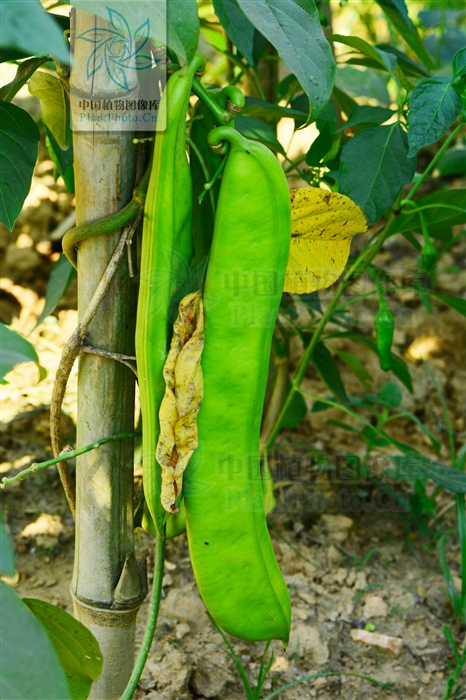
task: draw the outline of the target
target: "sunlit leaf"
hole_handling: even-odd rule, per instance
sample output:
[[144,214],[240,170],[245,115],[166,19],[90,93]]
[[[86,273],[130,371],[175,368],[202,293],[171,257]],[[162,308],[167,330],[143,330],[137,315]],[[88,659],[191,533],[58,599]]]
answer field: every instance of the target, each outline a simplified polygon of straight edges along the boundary
[[93,682],[98,679],[103,665],[103,658],[97,641],[91,632],[81,623],[68,613],[54,605],[37,599],[25,598],[23,601],[43,626],[56,652],[67,678],[72,700],[83,700],[87,698]]
[[367,229],[367,223],[364,215],[360,208],[346,196],[316,188],[302,188],[291,192],[292,210],[292,238],[288,263],[284,286],[284,291],[296,294],[309,293],[332,285],[343,271],[349,255],[351,238],[358,233],[364,233]]
[[0,384],[8,383],[4,379],[5,376],[14,366],[23,362],[35,362],[38,366],[40,373],[40,379],[46,376],[46,372],[39,364],[39,360],[35,349],[25,338],[5,325],[0,322],[0,346],[2,350],[0,356]]
[[46,293],[44,307],[36,323],[36,327],[41,324],[46,317],[51,315],[59,302],[65,293],[68,287],[75,275],[76,271],[63,253],[53,267],[48,283]]
[[0,580],[0,598],[1,602],[0,631],[0,696],[6,700],[71,700],[67,680],[53,647],[43,626],[12,589]]
[[53,135],[61,149],[67,149],[68,118],[65,91],[61,80],[57,77],[43,71],[36,71],[29,80],[29,91],[41,101],[41,115],[43,121]]
[[48,60],[48,57],[39,56],[28,59],[19,64],[14,79],[9,83],[0,88],[0,99],[9,103],[21,88],[41,65]]

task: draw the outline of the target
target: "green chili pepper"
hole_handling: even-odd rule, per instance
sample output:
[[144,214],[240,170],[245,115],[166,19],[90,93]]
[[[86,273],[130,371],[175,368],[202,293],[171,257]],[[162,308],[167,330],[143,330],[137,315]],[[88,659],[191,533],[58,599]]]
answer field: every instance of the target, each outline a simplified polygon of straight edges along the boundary
[[184,494],[188,539],[193,569],[202,598],[213,619],[228,633],[247,640],[281,639],[286,644],[289,636],[290,618],[289,595],[273,551],[265,518],[260,469],[259,437],[272,336],[282,292],[291,236],[291,208],[286,178],[277,160],[264,145],[244,138],[231,127],[219,127],[209,134],[209,143],[215,147],[225,140],[230,148],[221,185],[215,223],[215,228],[204,293],[205,327],[205,346],[201,361],[204,379],[204,397],[198,418],[199,444],[185,473]]
[[[213,114],[203,101],[199,98],[195,108],[195,120],[192,122],[190,136],[198,150],[199,154],[191,152],[190,157],[190,165],[193,184],[193,233],[196,256],[196,262],[198,266],[205,264],[208,256],[213,236],[215,213],[215,204],[218,200],[220,185],[219,179],[214,183],[211,189],[212,197],[206,196],[199,202],[200,197],[205,193],[206,178],[204,168],[208,169],[211,178],[216,174],[222,162],[223,157],[211,149],[207,142],[208,133],[219,123],[219,119]],[[209,90],[208,95],[222,110],[224,114],[229,114],[231,121],[244,105],[244,96],[240,89],[234,86],[229,86],[221,90]],[[199,156],[204,160],[202,165]],[[230,125],[235,126],[232,121]]]
[[136,330],[136,351],[141,410],[143,421],[143,480],[146,502],[157,531],[163,538],[166,515],[160,502],[161,482],[161,471],[155,456],[160,427],[158,412],[165,390],[163,368],[172,334],[171,327],[176,317],[179,300],[189,291],[189,266],[193,255],[192,224],[192,184],[186,153],[186,115],[194,74],[205,67],[205,59],[197,54],[190,64],[171,76],[164,91],[160,106],[160,114],[167,117],[166,130],[156,134],[152,168],[146,199],[141,257],[140,284]]
[[391,369],[391,348],[393,340],[395,321],[395,317],[385,304],[385,305],[381,307],[374,320],[375,324],[377,347],[378,347],[379,361],[380,366],[383,371],[387,371]]

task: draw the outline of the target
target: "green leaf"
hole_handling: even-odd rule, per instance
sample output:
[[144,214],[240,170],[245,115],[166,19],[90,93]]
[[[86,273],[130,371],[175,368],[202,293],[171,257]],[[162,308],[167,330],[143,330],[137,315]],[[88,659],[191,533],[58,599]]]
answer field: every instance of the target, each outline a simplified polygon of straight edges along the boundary
[[458,10],[449,10],[442,6],[442,9],[430,9],[422,10],[418,13],[418,17],[425,28],[433,28],[440,27],[444,22],[447,25],[453,25],[458,21],[464,18],[466,14],[466,9]]
[[463,316],[466,317],[466,299],[459,297],[455,297],[434,292],[430,292],[431,296],[433,296],[446,304],[455,310]]
[[85,700],[88,696],[93,682],[98,679],[103,665],[103,658],[97,641],[92,633],[81,623],[65,611],[51,604],[40,600],[25,598],[23,601],[43,626],[53,646],[67,677],[69,689],[73,700]]
[[14,554],[12,542],[4,523],[4,517],[2,511],[0,511],[0,576],[4,576],[13,577],[15,573],[15,569]]
[[[357,55],[346,58],[343,64],[338,64],[346,66],[350,65],[361,66],[365,68],[376,70],[385,70],[379,62],[373,59],[366,57],[362,55]],[[344,54],[345,57],[350,54]]]
[[68,288],[76,273],[75,269],[63,253],[55,264],[52,270],[47,286],[44,307],[36,323],[36,327],[41,324],[46,317],[51,315]]
[[329,44],[322,32],[317,9],[313,0],[299,3],[291,0],[285,3],[281,0],[238,0],[238,4],[246,16],[256,28],[277,50],[286,67],[295,75],[310,100],[312,118],[316,118],[330,98],[335,75],[335,64]]
[[313,316],[316,313],[323,314],[318,291],[317,291],[306,294],[299,295],[299,301],[305,305]]
[[317,167],[332,147],[332,135],[329,123],[325,124],[317,137],[311,145],[306,155],[306,164],[312,167]]
[[282,146],[276,137],[275,132],[267,123],[262,120],[257,118],[239,115],[240,116],[235,117],[235,128],[244,136],[252,140],[259,141],[269,147],[273,152],[285,155],[285,152]]
[[[316,345],[311,358],[312,363],[322,379],[335,396],[341,403],[345,404],[350,403],[337,366],[329,350],[323,342],[319,341]],[[302,334],[307,336],[309,334]]]
[[393,46],[386,44],[377,44],[376,48],[388,53],[391,53],[398,58],[398,64],[405,74],[409,76],[421,76],[426,77],[430,76],[429,71],[425,69],[422,65],[414,61],[403,52]]
[[373,382],[373,378],[364,365],[355,354],[349,353],[337,348],[333,348],[334,351],[351,370],[361,383],[366,390],[370,389]]
[[39,364],[39,360],[35,349],[27,340],[0,322],[0,346],[2,349],[0,356],[0,384],[5,384],[4,377],[14,366],[23,362],[34,362],[38,365],[42,379],[45,371]]
[[408,138],[409,148],[408,157],[415,156],[421,147],[437,142],[453,124],[461,112],[462,108],[462,99],[454,89],[448,79],[438,78],[429,78],[420,81],[411,96],[409,104],[409,119]]
[[329,127],[332,134],[333,135],[337,133],[340,122],[335,110],[335,107],[332,101],[327,103],[327,104],[316,121],[316,126],[320,133],[325,126]]
[[267,39],[255,28],[254,41],[254,49],[253,51],[254,65],[257,65],[259,60],[263,55],[269,43]]
[[452,64],[453,78],[460,78],[466,75],[466,48],[462,48],[456,53],[453,59]]
[[378,397],[382,403],[391,408],[396,408],[401,404],[402,400],[402,394],[399,385],[395,382],[388,382],[379,390]]
[[452,468],[430,459],[413,450],[403,455],[390,455],[390,459],[394,463],[398,470],[397,478],[412,482],[419,478],[429,478],[439,485],[443,488],[454,493],[466,494],[466,473]]
[[396,124],[371,128],[358,133],[344,146],[341,156],[340,177],[340,193],[346,195],[362,208],[370,225],[378,221],[388,207],[394,203],[403,185],[411,182],[415,172],[415,160],[407,157],[407,136],[400,124]]
[[217,31],[208,26],[201,24],[201,34],[205,41],[212,46],[218,51],[223,53],[227,51],[228,45],[227,40],[227,36],[222,32]]
[[466,148],[453,148],[445,153],[440,159],[437,164],[437,169],[439,173],[440,177],[444,177],[454,175],[460,175],[466,172]]
[[37,157],[40,134],[36,124],[27,112],[13,104],[0,102],[0,136],[1,140],[0,161],[0,189],[2,193],[0,200],[0,221],[11,231],[16,219],[22,208],[25,199],[29,191],[33,172]]
[[66,94],[61,80],[56,76],[38,70],[30,79],[28,86],[30,93],[38,98],[41,104],[41,116],[43,121],[57,142],[61,149],[65,150],[69,147],[68,140],[69,126]]
[[394,71],[397,64],[397,57],[380,49],[375,48],[363,39],[358,37],[335,34],[329,37],[329,40],[349,46],[357,50],[370,58],[394,76]]
[[[460,189],[432,193],[420,198],[416,201],[417,208],[422,211],[427,227],[432,236],[432,227],[436,226],[440,226],[444,229],[451,226],[466,223],[466,206],[464,190]],[[420,219],[416,209],[410,208],[403,208],[401,213],[397,218],[392,229],[392,234],[408,231],[422,232]]]
[[441,444],[428,428],[418,419],[416,415],[408,411],[402,411],[397,416],[407,418],[415,423],[426,436],[431,440],[434,450],[438,453],[441,448]]
[[295,118],[306,119],[308,115],[300,110],[285,107],[252,97],[246,96],[245,101],[245,106],[242,110],[242,116],[247,116],[262,117],[269,120],[285,118]]
[[236,0],[213,0],[214,10],[222,25],[231,41],[246,59],[251,66],[255,64],[253,52],[254,48],[254,39],[255,29],[243,12]]
[[362,106],[357,106],[350,114],[348,119],[340,129],[343,130],[347,128],[362,127],[367,128],[381,125],[396,113],[392,110],[387,108],[364,105]]
[[57,176],[61,176],[63,179],[68,192],[73,193],[75,188],[74,177],[74,162],[73,141],[70,137],[69,145],[66,150],[62,150],[57,143],[50,131],[45,126],[46,134],[46,145],[50,155],[55,165]]
[[2,29],[0,37],[0,46],[25,52],[27,56],[38,54],[52,55],[62,63],[69,64],[70,58],[68,45],[64,38],[60,26],[50,13],[43,9],[39,0],[1,0],[0,5],[0,25]]
[[[462,613],[462,604],[461,597],[456,587],[450,570],[445,551],[446,535],[442,534],[439,538],[437,544],[437,552],[439,560],[440,568],[444,577],[447,587],[448,596],[449,596],[456,614],[460,617]],[[451,696],[455,683],[454,675],[450,675],[445,688],[450,692],[446,695],[447,699],[449,694]],[[454,652],[456,662],[458,663],[457,656],[458,652],[456,649],[456,653]],[[450,636],[446,635],[448,642],[451,638],[451,631]],[[453,639],[453,650],[455,650],[456,646]],[[447,628],[444,625],[444,634]]]
[[0,637],[2,641],[0,645],[0,696],[6,700],[72,700],[64,672],[61,667],[54,649],[42,625],[23,602],[9,586],[0,580],[1,613],[0,618]]
[[21,51],[18,51],[14,49],[5,48],[0,45],[0,63],[11,61],[19,61],[29,57],[31,53],[25,53]]
[[409,18],[407,9],[404,0],[376,0],[379,5],[388,18],[393,24],[406,42],[422,62],[429,70],[433,68],[433,64],[432,59],[424,45],[415,27]]
[[[358,104],[351,96],[341,89],[335,84],[333,92],[333,96],[338,105],[342,112],[348,116],[354,112],[357,107],[358,109]],[[337,76],[338,78],[338,71]]]
[[[302,89],[298,82],[296,78],[293,74],[289,74],[284,78],[280,81],[276,89],[276,95],[277,101],[285,100],[287,103],[291,100],[295,99],[298,93],[302,93]],[[307,101],[308,103],[307,97],[305,96]]]
[[[167,19],[168,43],[169,47],[185,60],[190,61],[196,52],[199,40],[199,20],[196,0],[167,0],[159,0],[160,5],[167,6]],[[146,8],[148,3],[141,3],[141,7]],[[126,7],[130,4],[125,1],[124,5]]]
[[440,49],[440,59],[449,62],[453,61],[454,55],[466,45],[466,34],[463,28],[456,26],[448,26],[442,35],[438,37],[437,42],[435,40],[435,36],[433,33],[425,39],[426,48],[432,53]]
[[14,79],[9,83],[0,88],[0,99],[9,103],[17,93],[39,67],[48,60],[48,57],[33,57],[22,62],[18,67]]
[[[286,430],[292,430],[300,424],[307,414],[307,406],[302,394],[298,392],[294,392],[293,396],[281,423],[280,424],[280,428]],[[286,394],[288,394],[291,388],[291,382],[288,380],[287,385]]]
[[381,105],[388,107],[391,103],[391,99],[387,87],[390,76],[385,73],[381,73],[370,70],[360,69],[354,66],[348,65],[339,65],[336,72],[335,83],[338,88],[353,97],[368,97],[376,101]]

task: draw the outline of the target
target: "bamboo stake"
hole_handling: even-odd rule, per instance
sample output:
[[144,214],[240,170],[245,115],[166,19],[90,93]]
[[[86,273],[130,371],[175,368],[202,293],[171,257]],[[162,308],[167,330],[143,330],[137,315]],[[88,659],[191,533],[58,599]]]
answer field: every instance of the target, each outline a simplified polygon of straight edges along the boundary
[[[146,593],[143,561],[139,571],[135,559],[133,533],[133,439],[126,439],[102,445],[98,451],[84,453],[77,458],[76,481],[76,536],[75,561],[71,591],[76,617],[92,631],[100,644],[104,659],[102,674],[91,690],[90,698],[97,700],[112,700],[120,697],[130,676],[134,661],[136,615]],[[104,217],[124,206],[130,200],[135,178],[135,148],[132,142],[134,133],[126,131],[103,131],[97,122],[93,131],[73,131],[75,168],[77,224]],[[79,357],[77,448],[93,443],[107,435],[134,432],[134,402],[135,380],[131,369],[109,357],[85,353]],[[129,275],[127,261],[124,255],[107,291],[90,325],[86,338],[89,345],[120,355],[134,356],[134,325],[136,302],[136,286]],[[78,256],[78,313],[81,320],[119,240],[121,231],[80,242]],[[86,95],[88,48],[85,42],[75,41],[73,67],[71,77],[71,110],[76,115],[81,109],[76,93]],[[110,100],[120,98],[121,89],[111,81],[105,71],[96,71],[93,77],[95,93]],[[77,11],[72,16],[76,37],[95,26],[105,26],[105,20]]]

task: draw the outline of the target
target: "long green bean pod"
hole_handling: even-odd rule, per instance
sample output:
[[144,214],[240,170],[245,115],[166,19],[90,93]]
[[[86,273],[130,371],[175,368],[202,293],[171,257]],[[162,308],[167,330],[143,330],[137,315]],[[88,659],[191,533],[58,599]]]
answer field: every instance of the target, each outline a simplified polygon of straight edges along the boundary
[[[191,126],[190,137],[195,144],[204,163],[200,163],[199,156],[191,150],[190,157],[190,166],[193,183],[193,234],[196,258],[196,262],[198,266],[205,264],[209,253],[214,229],[215,211],[212,205],[218,201],[220,186],[220,178],[213,184],[212,191],[213,197],[206,196],[199,202],[200,195],[205,194],[204,186],[206,182],[203,164],[207,168],[212,179],[222,162],[223,157],[211,149],[207,141],[208,134],[215,126],[219,125],[219,121],[203,101],[199,99],[195,107],[195,118]],[[230,115],[231,121],[229,126],[234,126],[234,118],[241,110],[244,105],[244,96],[240,89],[234,86],[228,86],[220,90],[208,90],[209,96],[219,107],[224,115]]]
[[[204,185],[208,179],[214,175],[222,161],[223,157],[215,153],[208,144],[207,139],[208,133],[219,123],[218,119],[200,98],[195,107],[195,117],[199,117],[192,122],[190,136],[195,143],[198,153],[190,152],[190,165],[193,187],[193,220],[192,227],[194,244],[196,256],[198,280],[201,282],[205,272],[205,268],[212,240],[214,226],[215,208],[211,204],[217,201],[220,188],[220,179],[214,184],[212,197],[205,197],[200,204],[199,197],[204,190]],[[240,89],[233,86],[229,86],[221,90],[214,90],[208,91],[210,99],[214,100],[223,116],[222,124],[229,113],[231,121],[244,105],[244,96]],[[179,503],[179,512],[172,514],[166,524],[166,537],[171,538],[186,532],[184,503],[182,498]],[[146,502],[144,510],[143,526],[152,534],[156,535],[156,530],[151,518],[148,507]],[[200,164],[199,156],[205,161]]]
[[266,522],[261,482],[259,437],[272,335],[281,297],[291,238],[291,207],[286,179],[277,160],[264,145],[246,139],[230,127],[218,127],[209,134],[209,143],[216,146],[222,141],[229,142],[230,148],[221,185],[204,294],[205,346],[201,361],[204,380],[204,398],[198,417],[199,444],[185,473],[184,497],[188,538],[192,564],[201,595],[208,610],[217,624],[230,634],[248,640],[280,639],[286,644],[289,636],[290,618],[289,595],[274,554]]
[[136,351],[143,430],[142,448],[144,493],[149,511],[159,534],[164,537],[163,525],[166,515],[160,502],[161,484],[161,470],[156,461],[156,449],[160,428],[158,411],[165,392],[163,369],[172,333],[172,325],[176,317],[179,301],[189,291],[191,277],[189,267],[193,255],[192,222],[192,184],[186,153],[186,115],[194,73],[205,68],[205,59],[197,54],[190,64],[170,77],[161,100],[160,111],[166,118],[166,130],[157,134],[155,143],[152,168],[146,199],[141,257],[140,282],[136,329]]

